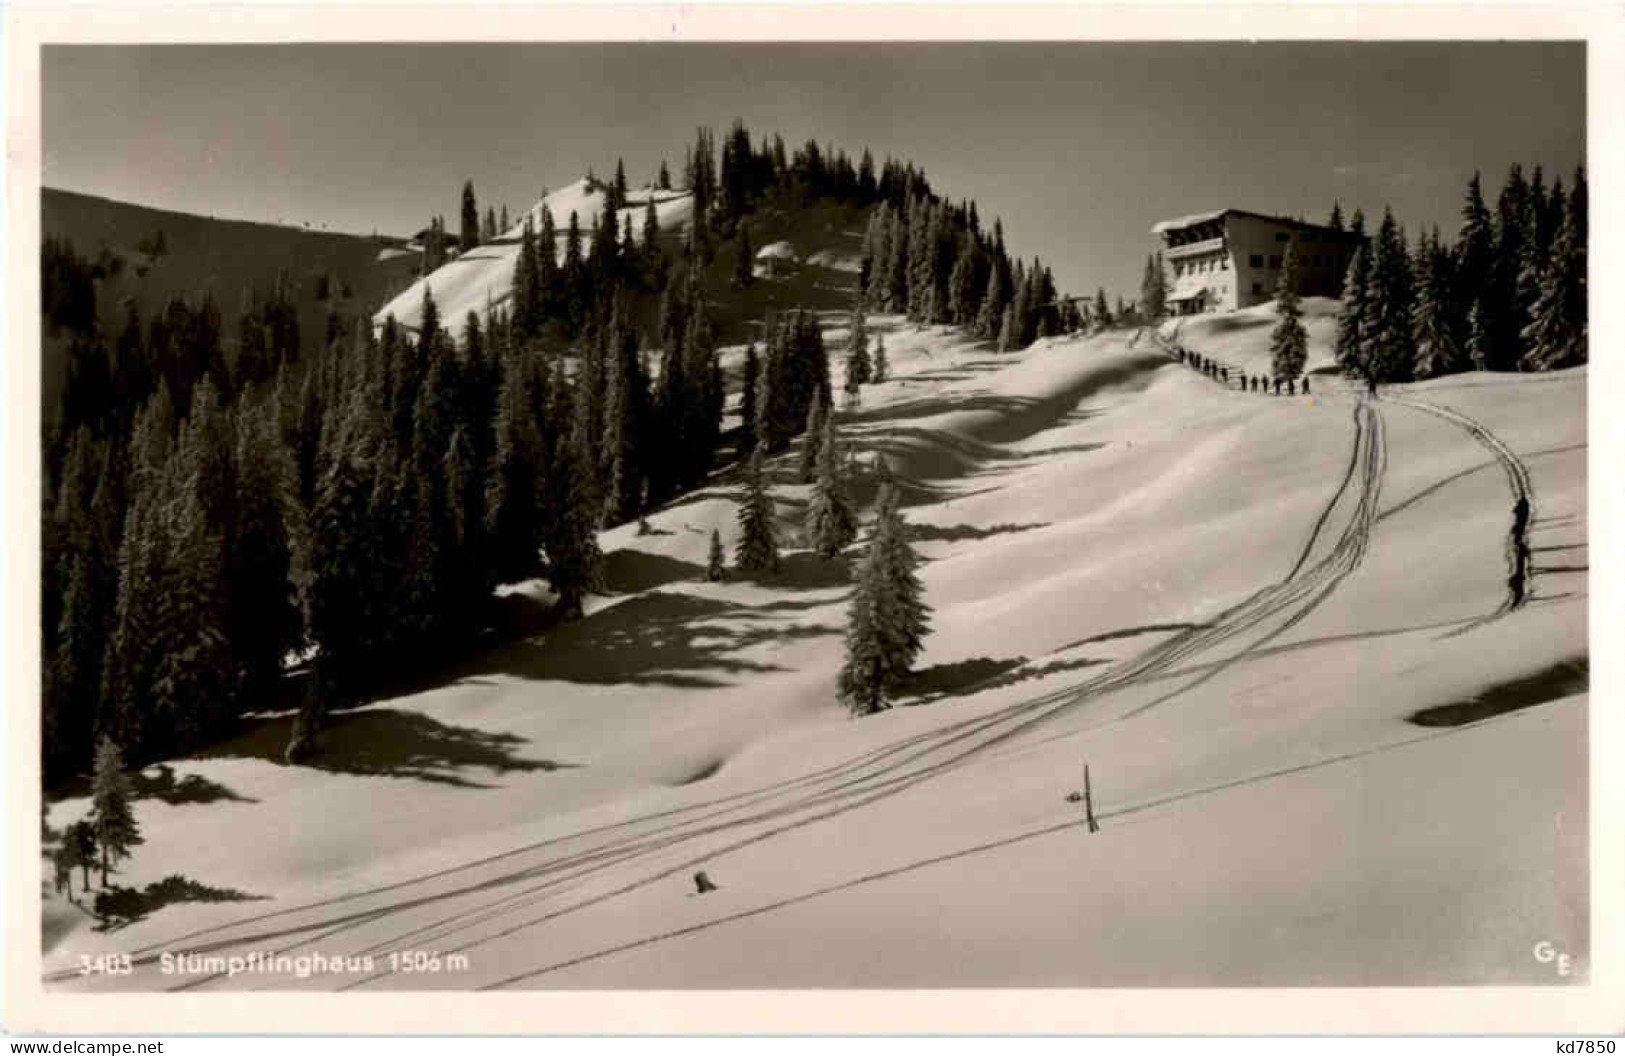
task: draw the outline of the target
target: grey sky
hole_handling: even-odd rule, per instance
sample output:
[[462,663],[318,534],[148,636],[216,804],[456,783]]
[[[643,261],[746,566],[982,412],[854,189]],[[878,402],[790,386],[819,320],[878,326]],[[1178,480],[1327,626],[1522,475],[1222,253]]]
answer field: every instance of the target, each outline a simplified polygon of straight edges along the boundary
[[891,44],[53,46],[42,57],[45,184],[205,214],[407,234],[437,211],[455,222],[462,181],[471,177],[481,203],[521,207],[592,168],[607,175],[622,156],[632,180],[646,179],[665,157],[675,173],[698,124],[722,131],[739,115],[755,135],[778,130],[793,147],[811,136],[858,153],[865,147],[923,164],[941,194],[977,200],[985,218],[1002,217],[1012,249],[1050,262],[1062,288],[1080,292],[1100,285],[1133,297],[1156,219],[1230,205],[1323,220],[1334,198],[1379,215],[1386,202],[1409,228],[1435,223],[1454,231],[1464,182],[1479,167],[1493,191],[1514,161],[1568,178],[1584,151],[1584,46],[1580,44]]

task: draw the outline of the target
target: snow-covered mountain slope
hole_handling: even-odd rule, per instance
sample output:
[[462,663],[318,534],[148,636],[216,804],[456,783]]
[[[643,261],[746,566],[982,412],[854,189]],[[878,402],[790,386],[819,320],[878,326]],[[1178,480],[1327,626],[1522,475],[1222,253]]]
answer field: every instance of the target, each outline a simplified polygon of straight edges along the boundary
[[[571,213],[577,216],[585,245],[594,217],[603,218],[605,203],[604,185],[581,179],[539,200],[497,239],[452,259],[430,275],[421,278],[386,304],[374,315],[374,323],[380,325],[391,315],[405,328],[415,332],[420,323],[425,291],[431,292],[442,320],[458,332],[470,310],[483,318],[490,308],[502,306],[509,301],[526,215],[540,232],[544,208],[551,211],[557,232],[555,255],[562,260]],[[647,189],[628,192],[626,207],[616,212],[618,230],[630,217],[635,240],[642,240],[645,209],[652,196],[661,233],[681,232],[692,217],[693,199],[688,193]]]
[[[887,714],[852,721],[834,699],[849,586],[843,571],[796,547],[808,486],[797,482],[794,450],[769,465],[787,556],[780,576],[706,582],[708,537],[737,538],[734,471],[648,519],[604,534],[609,592],[590,600],[587,618],[495,649],[433,688],[335,715],[321,754],[300,768],[281,764],[292,716],[263,717],[240,739],[147,775],[136,812],[147,840],[117,881],[144,890],[177,873],[220,900],[174,900],[115,933],[100,933],[58,896],[47,898],[47,985],[64,988],[662,988],[1561,983],[1529,950],[1544,939],[1587,966],[1586,813],[1587,626],[1586,373],[1456,377],[1386,390],[1376,402],[1328,381],[1309,398],[1243,396],[1174,363],[1142,333],[1049,339],[1018,355],[878,317],[895,375],[842,417],[844,439],[863,464],[883,455],[902,481],[933,625],[910,695]],[[371,971],[162,974],[160,953],[200,949],[375,958]],[[1509,533],[1517,494],[1532,494],[1533,581],[1520,605],[1508,596]],[[78,978],[77,954],[131,951],[133,976]],[[408,950],[467,958],[436,974],[389,972],[388,956]],[[1089,834],[1073,801],[1088,765],[1101,831]],[[50,804],[53,829],[84,813],[83,799]],[[533,583],[509,593],[516,610],[547,601]],[[852,490],[867,508],[876,482],[865,470]],[[720,889],[698,897],[691,875],[703,868]]]

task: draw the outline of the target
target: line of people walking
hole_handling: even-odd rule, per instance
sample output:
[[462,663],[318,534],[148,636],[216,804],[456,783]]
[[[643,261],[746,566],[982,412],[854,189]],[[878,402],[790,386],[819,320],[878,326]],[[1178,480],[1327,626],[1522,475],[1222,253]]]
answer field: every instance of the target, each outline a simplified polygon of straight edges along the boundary
[[[1300,387],[1303,395],[1312,395],[1309,376],[1305,375],[1300,378],[1282,377],[1269,377],[1236,371],[1235,378],[1240,391],[1278,395],[1298,395]],[[1174,343],[1169,350],[1176,360],[1198,371],[1211,379],[1227,386],[1231,385],[1232,373],[1231,368]]]

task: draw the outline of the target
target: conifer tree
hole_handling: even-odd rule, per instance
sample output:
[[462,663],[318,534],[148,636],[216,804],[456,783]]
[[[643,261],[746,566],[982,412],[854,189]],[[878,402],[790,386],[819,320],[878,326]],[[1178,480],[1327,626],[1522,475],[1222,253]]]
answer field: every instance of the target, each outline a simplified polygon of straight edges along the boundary
[[1575,366],[1588,361],[1588,342],[1586,252],[1587,191],[1582,173],[1569,199],[1562,225],[1542,274],[1530,321],[1522,335],[1529,345],[1521,364],[1528,369],[1549,370]]
[[875,523],[867,550],[858,568],[849,611],[845,660],[838,681],[838,696],[855,716],[869,715],[889,707],[888,698],[903,684],[922,647],[928,625],[929,610],[922,598],[923,588],[916,574],[918,560],[907,537],[907,530],[899,510],[897,488],[888,482],[882,486]]
[[236,676],[230,637],[230,594],[226,561],[235,520],[231,506],[235,483],[227,415],[207,374],[193,396],[193,406],[165,472],[166,482],[157,520],[161,586],[154,625],[144,629],[159,649],[145,703],[164,729],[164,747],[191,747],[232,712]]
[[1370,251],[1365,245],[1356,243],[1344,282],[1335,343],[1335,356],[1340,367],[1347,374],[1361,376],[1361,368],[1365,361],[1367,337],[1365,329],[1370,282]]
[[519,250],[516,260],[513,283],[513,325],[522,339],[533,338],[539,333],[543,316],[543,293],[541,269],[536,233],[527,214],[522,232]]
[[1000,259],[994,261],[988,272],[987,286],[979,307],[974,329],[977,336],[985,340],[995,340],[999,337],[1003,320],[1004,303],[1008,296],[1004,283],[1007,265]]
[[622,276],[622,281],[636,274],[637,268],[640,258],[638,250],[638,244],[634,236],[632,218],[629,212],[622,219],[622,235],[618,255],[618,261],[627,274]]
[[756,447],[759,424],[758,419],[759,415],[757,401],[760,370],[760,361],[755,345],[753,341],[747,345],[742,370],[742,384],[740,404],[741,424],[738,451],[741,458],[745,457]]
[[1488,369],[1488,335],[1481,303],[1475,299],[1469,309],[1467,325],[1468,331],[1467,354],[1475,370],[1482,371]]
[[642,373],[636,336],[626,324],[618,296],[607,338],[609,359],[608,386],[605,414],[604,475],[606,481],[604,516],[605,524],[617,524],[637,516],[644,493],[643,469],[648,392],[647,382]]
[[499,234],[505,234],[511,227],[508,208],[505,202],[501,207],[499,223]]
[[561,311],[569,326],[572,333],[578,332],[586,309],[583,303],[585,276],[582,234],[578,213],[572,209],[566,233],[564,259],[560,276],[561,290],[559,300]]
[[1301,313],[1297,288],[1298,270],[1296,238],[1286,245],[1276,293],[1276,306],[1278,322],[1271,336],[1272,372],[1276,377],[1295,378],[1302,373],[1307,357],[1307,334],[1301,321]]
[[481,229],[481,242],[488,243],[494,241],[498,235],[497,226],[497,220],[494,208],[488,206]]
[[950,322],[962,326],[972,325],[976,320],[980,306],[977,300],[977,261],[975,240],[967,237],[962,240],[962,245],[948,280],[949,294],[946,316]]
[[238,408],[235,443],[235,523],[229,555],[230,638],[243,682],[250,686],[269,686],[282,669],[282,658],[301,645],[304,623],[292,580],[296,550],[304,535],[297,522],[302,512],[295,495],[297,469],[275,430],[275,403],[266,399],[258,405]]
[[495,582],[514,582],[536,573],[546,530],[544,503],[544,470],[549,454],[539,425],[545,398],[545,377],[533,356],[509,351],[498,396],[493,452],[485,490],[485,525],[491,551],[490,562]]
[[803,483],[811,482],[814,478],[818,465],[819,451],[824,435],[824,424],[828,413],[822,392],[815,388],[806,419],[799,459],[799,476]]
[[663,159],[660,164],[656,185],[658,190],[663,191],[672,191],[672,185],[670,172],[666,161]]
[[998,337],[998,351],[1007,353],[1015,351],[1021,348],[1017,307],[1014,302],[1006,306]]
[[1520,165],[1513,164],[1496,205],[1495,239],[1490,276],[1491,304],[1496,309],[1492,318],[1491,355],[1496,369],[1516,370],[1523,353],[1521,333],[1528,323],[1532,302],[1520,297],[1519,277],[1528,249],[1530,190]]
[[568,443],[560,471],[564,478],[563,501],[547,551],[549,580],[559,599],[557,604],[561,617],[566,620],[579,619],[583,613],[583,601],[586,593],[601,589],[602,557],[597,540],[597,527],[600,509],[592,483],[592,457],[583,440],[584,432],[577,429]]
[[1102,286],[1097,291],[1093,312],[1097,327],[1103,329],[1111,326],[1113,322],[1113,317]]
[[104,735],[97,746],[92,787],[92,809],[90,817],[96,843],[101,855],[102,886],[107,887],[110,866],[130,856],[132,849],[144,842],[131,805],[132,792],[120,749],[112,739]]
[[480,218],[471,181],[465,181],[462,196],[460,249],[465,252],[479,245],[480,227]]
[[444,549],[439,572],[439,624],[455,636],[471,636],[480,625],[480,612],[489,584],[488,557],[484,534],[483,481],[469,430],[459,423],[453,429],[439,468],[442,477]]
[[684,405],[686,420],[680,483],[686,487],[694,487],[703,482],[711,470],[721,434],[721,422],[726,399],[725,386],[717,356],[715,336],[710,320],[710,311],[698,284],[697,276],[691,275],[689,305],[684,342],[685,372],[690,382]]
[[618,158],[613,182],[611,186],[611,193],[612,209],[619,210],[626,208],[628,191],[627,180],[623,160]]
[[94,826],[89,819],[82,819],[69,826],[64,835],[64,848],[71,863],[82,870],[82,889],[87,892],[90,890],[90,869],[95,865],[97,852]]
[[1142,314],[1147,322],[1154,323],[1160,321],[1166,313],[1167,286],[1162,255],[1160,250],[1148,257],[1142,282],[1140,303]]
[[816,482],[807,508],[805,528],[807,537],[814,551],[825,560],[835,558],[856,537],[857,525],[846,490],[838,441],[838,432],[834,413],[824,417],[822,438],[818,448]]
[[1462,211],[1462,224],[1458,235],[1457,268],[1458,313],[1465,316],[1476,307],[1485,342],[1477,347],[1486,356],[1485,367],[1493,367],[1492,343],[1496,312],[1489,299],[1493,297],[1492,278],[1495,238],[1492,218],[1483,198],[1479,173],[1475,172],[1470,182]]
[[877,333],[872,365],[871,381],[876,384],[883,383],[889,379],[889,363],[885,352],[884,335]]
[[311,519],[311,557],[310,618],[311,636],[321,652],[326,669],[342,680],[369,643],[375,601],[370,596],[375,587],[373,576],[382,542],[375,537],[371,506],[375,466],[367,440],[354,434],[345,442],[335,442],[330,462],[319,483]]
[[767,492],[763,476],[763,449],[759,445],[747,465],[738,515],[740,534],[735,551],[735,565],[743,571],[762,572],[776,572],[780,565],[774,518],[773,503]]
[[1374,240],[1370,287],[1362,329],[1364,340],[1364,368],[1361,374],[1370,382],[1404,382],[1413,378],[1416,360],[1412,317],[1414,301],[1413,279],[1407,244],[1390,211],[1386,209],[1384,219]]
[[755,402],[756,429],[755,442],[757,449],[772,452],[780,450],[788,443],[790,431],[786,426],[787,386],[786,353],[782,327],[775,329],[770,324],[768,339],[764,349]]
[[1344,222],[1340,202],[1335,200],[1327,224],[1329,228],[1335,231],[1344,231]]
[[654,197],[651,193],[646,202],[642,233],[642,248],[650,280],[654,286],[658,287],[660,283],[660,275],[659,221]]
[[1452,287],[1451,258],[1441,245],[1436,228],[1430,236],[1420,239],[1414,263],[1417,297],[1412,316],[1414,341],[1417,349],[1417,376],[1422,377],[1438,376],[1463,369],[1466,363],[1458,322],[1454,317],[1455,301]]
[[754,261],[748,223],[742,222],[739,225],[736,246],[736,258],[733,285],[738,288],[749,287],[754,281],[753,267]]
[[885,243],[886,253],[881,271],[880,283],[882,294],[880,303],[887,311],[906,312],[908,308],[909,284],[910,235],[908,213],[902,208],[894,206],[888,212]]
[[707,579],[712,582],[722,582],[726,577],[725,554],[719,531],[713,527],[710,539],[707,566]]
[[[557,233],[554,219],[550,208],[544,204],[541,210],[541,218],[536,238],[535,249],[542,310],[541,315],[544,319],[557,314],[563,302],[558,256]],[[577,251],[579,265],[579,241]]]
[[860,294],[857,298],[851,313],[845,369],[845,387],[848,392],[853,392],[871,379],[872,367],[868,351],[868,337],[864,298]]

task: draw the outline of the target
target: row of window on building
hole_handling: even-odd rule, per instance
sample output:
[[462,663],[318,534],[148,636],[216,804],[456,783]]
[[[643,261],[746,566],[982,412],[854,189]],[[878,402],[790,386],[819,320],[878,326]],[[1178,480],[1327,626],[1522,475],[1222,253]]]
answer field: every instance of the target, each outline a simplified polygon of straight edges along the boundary
[[[1341,259],[1333,255],[1327,254],[1311,254],[1303,257],[1300,262],[1303,266],[1317,268],[1334,268],[1342,266]],[[1249,259],[1249,266],[1253,268],[1264,268],[1264,256],[1260,254],[1250,254]],[[1282,265],[1283,255],[1270,255],[1269,260],[1269,268],[1278,270]]]
[[1173,266],[1176,277],[1192,274],[1208,273],[1215,271],[1229,271],[1229,257],[1213,257],[1200,260],[1188,261],[1176,261]]

